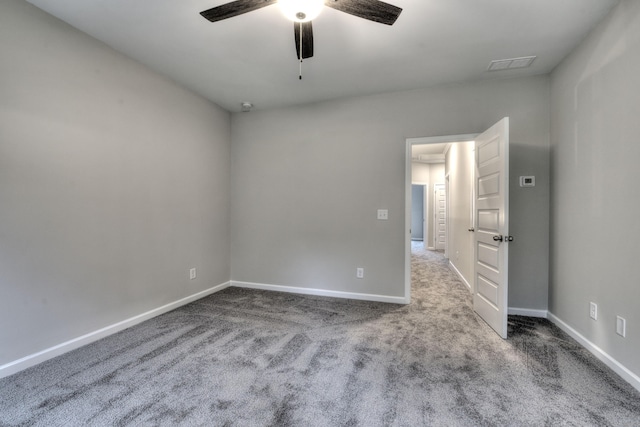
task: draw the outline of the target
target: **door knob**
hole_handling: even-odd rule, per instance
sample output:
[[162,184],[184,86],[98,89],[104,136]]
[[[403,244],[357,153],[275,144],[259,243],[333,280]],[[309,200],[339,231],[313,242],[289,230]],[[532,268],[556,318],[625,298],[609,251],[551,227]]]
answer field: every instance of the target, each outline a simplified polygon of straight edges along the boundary
[[468,231],[473,232],[475,231],[475,228],[469,228]]
[[503,236],[501,235],[494,235],[493,238],[494,241],[498,241],[502,242],[503,240]]

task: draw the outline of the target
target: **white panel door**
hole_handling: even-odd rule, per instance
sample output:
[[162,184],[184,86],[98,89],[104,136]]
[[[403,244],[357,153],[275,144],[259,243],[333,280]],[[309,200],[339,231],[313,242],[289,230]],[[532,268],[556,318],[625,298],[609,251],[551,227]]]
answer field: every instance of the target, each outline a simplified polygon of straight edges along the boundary
[[446,193],[444,184],[434,184],[435,194],[435,246],[436,250],[444,250],[446,243]]
[[509,173],[508,163],[509,129],[509,119],[505,118],[476,138],[475,159],[475,205],[476,227],[474,235],[475,254],[474,273],[475,286],[474,309],[502,338],[507,338],[508,280],[508,243],[509,239],[508,228],[508,199],[509,189],[508,185]]

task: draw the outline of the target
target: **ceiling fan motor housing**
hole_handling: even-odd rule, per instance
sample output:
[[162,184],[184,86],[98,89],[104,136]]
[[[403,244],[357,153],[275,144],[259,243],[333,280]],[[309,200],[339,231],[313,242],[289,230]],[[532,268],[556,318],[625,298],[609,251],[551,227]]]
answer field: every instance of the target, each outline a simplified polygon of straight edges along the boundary
[[399,7],[386,3],[380,0],[235,0],[228,3],[200,12],[203,17],[211,22],[215,22],[233,17],[269,6],[277,3],[283,14],[294,23],[294,33],[296,44],[296,53],[300,59],[313,57],[313,34],[311,21],[317,17],[325,6],[363,19],[388,25],[393,25],[402,11]]
[[296,22],[306,22],[310,21],[318,16],[324,7],[324,0],[278,0],[278,4],[283,14],[289,19]]

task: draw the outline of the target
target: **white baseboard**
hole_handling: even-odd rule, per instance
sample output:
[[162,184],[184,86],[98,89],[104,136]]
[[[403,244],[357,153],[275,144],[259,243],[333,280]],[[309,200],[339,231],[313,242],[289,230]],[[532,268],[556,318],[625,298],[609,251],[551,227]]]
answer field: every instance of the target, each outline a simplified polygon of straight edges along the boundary
[[230,281],[208,289],[165,305],[130,318],[81,336],[19,359],[0,366],[0,378],[8,376],[70,351],[91,343],[157,316],[224,289],[230,286]]
[[292,293],[310,295],[323,296],[339,298],[381,302],[400,304],[409,304],[405,297],[397,297],[381,295],[345,292],[320,289],[295,287],[289,286],[266,284],[235,281],[231,281],[231,286],[243,288],[247,288]]
[[508,315],[515,315],[531,317],[540,318],[548,318],[548,310],[544,310],[530,309],[522,308],[508,307]]
[[640,392],[640,377],[631,371],[607,353],[559,318],[549,311],[548,315],[548,319],[577,341],[597,358],[610,368],[631,385]]
[[427,247],[428,251],[429,250],[435,251],[436,250],[435,247],[431,246]]
[[472,290],[470,283],[467,280],[461,273],[454,264],[450,259],[449,264],[451,268],[457,275],[460,279],[466,286],[471,292]]

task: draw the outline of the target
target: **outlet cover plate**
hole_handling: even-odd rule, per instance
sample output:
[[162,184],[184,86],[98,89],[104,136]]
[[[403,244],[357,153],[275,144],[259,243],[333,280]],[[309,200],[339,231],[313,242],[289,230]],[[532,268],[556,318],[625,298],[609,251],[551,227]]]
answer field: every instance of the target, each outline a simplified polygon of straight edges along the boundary
[[622,337],[626,337],[626,320],[623,318],[617,315],[616,320],[616,333]]
[[590,316],[593,320],[597,320],[597,304],[590,302]]

